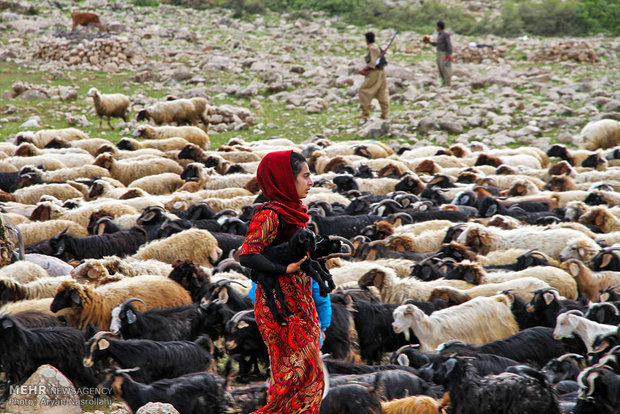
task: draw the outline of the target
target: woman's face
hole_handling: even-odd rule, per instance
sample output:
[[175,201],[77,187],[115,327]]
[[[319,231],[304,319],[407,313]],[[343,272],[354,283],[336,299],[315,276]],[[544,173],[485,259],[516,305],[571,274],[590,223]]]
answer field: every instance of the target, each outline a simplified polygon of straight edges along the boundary
[[304,162],[305,163],[301,163],[301,169],[295,178],[295,182],[298,195],[301,200],[306,197],[313,183],[311,178],[309,169],[308,164]]

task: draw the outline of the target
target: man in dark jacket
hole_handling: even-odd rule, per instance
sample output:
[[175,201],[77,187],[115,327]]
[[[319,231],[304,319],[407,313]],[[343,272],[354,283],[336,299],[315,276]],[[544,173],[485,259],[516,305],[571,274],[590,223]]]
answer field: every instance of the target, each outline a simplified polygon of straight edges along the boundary
[[436,42],[429,42],[431,45],[436,46],[437,54],[437,64],[440,76],[442,80],[442,86],[450,86],[452,71],[452,46],[449,33],[445,31],[445,25],[443,21],[438,21],[436,28],[438,34]]

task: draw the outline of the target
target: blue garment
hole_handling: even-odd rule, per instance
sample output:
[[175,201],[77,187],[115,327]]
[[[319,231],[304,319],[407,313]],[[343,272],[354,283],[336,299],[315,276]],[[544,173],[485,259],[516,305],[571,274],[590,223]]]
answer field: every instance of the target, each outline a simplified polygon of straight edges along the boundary
[[[329,294],[325,297],[320,296],[320,291],[318,283],[313,279],[311,279],[312,294],[315,304],[317,312],[320,322],[321,331],[325,331],[331,324],[332,308]],[[252,286],[248,293],[248,295],[253,303],[254,303],[256,292],[256,288],[257,286],[255,282],[252,282]]]

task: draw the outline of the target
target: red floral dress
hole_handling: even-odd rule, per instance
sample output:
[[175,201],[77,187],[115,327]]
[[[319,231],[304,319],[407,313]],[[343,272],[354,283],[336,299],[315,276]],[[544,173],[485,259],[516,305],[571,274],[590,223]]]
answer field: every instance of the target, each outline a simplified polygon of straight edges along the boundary
[[[310,277],[301,272],[282,275],[279,279],[287,304],[294,315],[286,319],[288,323],[283,326],[275,321],[265,301],[261,287],[257,285],[257,290],[254,307],[257,324],[269,351],[271,371],[271,380],[267,398],[267,404],[255,413],[271,413],[286,414],[319,413],[324,387],[323,367],[319,354],[320,325],[311,291]],[[240,250],[240,254],[259,254],[278,237],[278,232],[282,232],[282,223],[274,211],[264,208],[253,217],[243,245]]]

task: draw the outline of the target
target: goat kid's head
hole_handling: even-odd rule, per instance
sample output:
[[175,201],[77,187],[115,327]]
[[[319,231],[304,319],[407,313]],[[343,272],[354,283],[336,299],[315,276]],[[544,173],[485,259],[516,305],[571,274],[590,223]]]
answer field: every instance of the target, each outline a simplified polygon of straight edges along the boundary
[[294,236],[298,245],[303,246],[306,251],[311,253],[315,251],[316,247],[316,236],[314,232],[310,230],[306,229],[299,229]]

